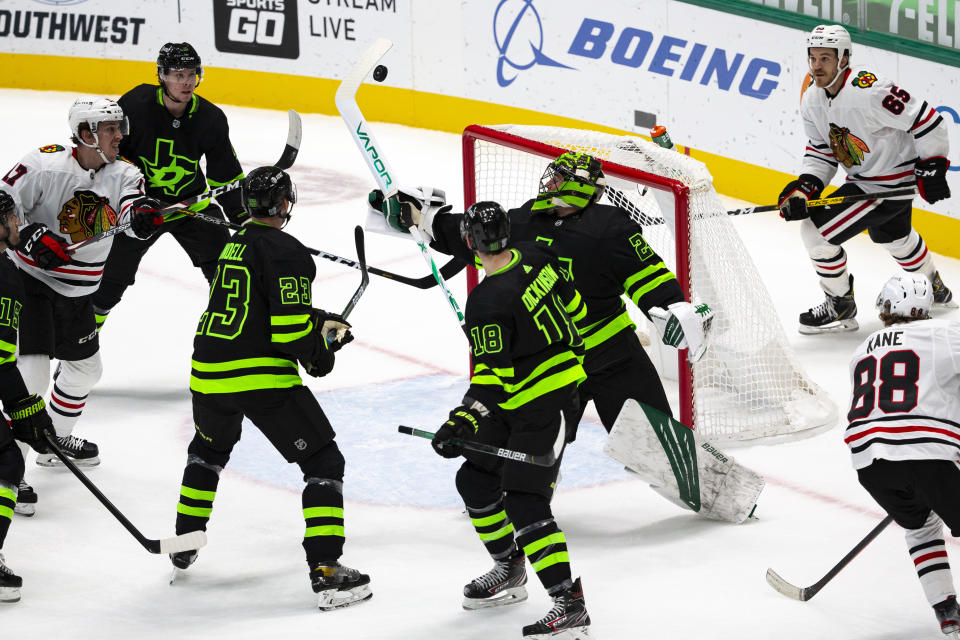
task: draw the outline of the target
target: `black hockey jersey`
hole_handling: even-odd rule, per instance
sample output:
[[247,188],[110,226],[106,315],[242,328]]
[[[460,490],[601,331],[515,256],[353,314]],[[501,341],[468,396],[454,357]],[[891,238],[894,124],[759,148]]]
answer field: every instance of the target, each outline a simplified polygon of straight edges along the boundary
[[16,356],[20,313],[24,296],[24,290],[20,274],[5,252],[0,254],[0,399],[6,407],[29,395],[21,375],[16,365]]
[[[589,371],[590,351],[621,331],[635,329],[621,297],[623,293],[645,313],[653,306],[663,307],[683,300],[684,296],[675,276],[643,237],[641,227],[621,208],[609,205],[593,204],[576,213],[563,218],[531,211],[533,199],[520,207],[509,211],[511,222],[511,242],[534,241],[547,245],[558,255],[562,269],[571,276],[586,305],[587,316],[577,323],[588,352],[587,361]],[[436,215],[433,225],[435,249],[472,261],[472,256],[460,237],[459,226],[462,214]]]
[[[243,172],[230,142],[227,118],[220,107],[195,94],[183,117],[176,118],[167,110],[162,101],[162,90],[158,85],[142,84],[120,97],[118,102],[130,122],[130,133],[121,140],[120,154],[136,165],[146,178],[146,194],[170,204],[242,178]],[[218,201],[230,218],[235,219],[243,212],[239,191],[235,190],[222,195]],[[201,156],[206,158],[206,176],[200,165]]]
[[[583,343],[575,324],[587,314],[583,300],[571,283],[563,274],[555,255],[533,243],[514,243],[509,264],[494,273],[489,273],[468,296],[465,312],[465,328],[471,342],[474,367],[470,387],[466,395],[481,402],[488,407],[507,411],[548,408],[558,392],[587,379],[582,364]],[[567,390],[563,400],[570,396]]]
[[225,245],[220,257],[215,277],[212,281],[207,309],[200,318],[195,336],[190,389],[202,393],[232,393],[259,389],[286,388],[302,384],[298,369],[298,361],[305,363],[318,361],[327,351],[326,342],[314,328],[311,313],[311,284],[316,272],[315,264],[306,248],[294,237],[278,229],[255,222],[250,222]]

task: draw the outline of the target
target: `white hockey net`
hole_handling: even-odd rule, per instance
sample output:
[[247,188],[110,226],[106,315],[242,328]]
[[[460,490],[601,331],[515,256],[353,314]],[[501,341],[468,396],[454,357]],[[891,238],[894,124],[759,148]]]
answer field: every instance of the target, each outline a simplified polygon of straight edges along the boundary
[[602,159],[609,187],[603,200],[619,205],[643,226],[644,237],[677,275],[689,299],[709,303],[716,312],[707,354],[690,368],[682,351],[679,360],[680,419],[717,443],[790,435],[836,422],[836,407],[825,393],[805,374],[794,356],[776,316],[772,312],[772,302],[747,251],[712,186],[712,177],[704,163],[641,139],[582,130],[518,125],[500,125],[488,127],[473,126],[464,131],[465,205],[481,200],[495,200],[509,210],[536,196],[546,163],[564,150],[578,150]]

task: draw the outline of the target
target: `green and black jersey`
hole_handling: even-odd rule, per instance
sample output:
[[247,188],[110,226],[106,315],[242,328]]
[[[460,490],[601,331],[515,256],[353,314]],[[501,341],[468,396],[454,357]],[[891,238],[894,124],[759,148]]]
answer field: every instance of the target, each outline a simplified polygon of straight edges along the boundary
[[563,402],[569,397],[570,386],[587,379],[582,364],[582,342],[575,324],[587,314],[584,301],[564,275],[555,255],[533,243],[517,243],[509,250],[511,259],[508,265],[486,276],[468,297],[465,313],[465,328],[472,345],[474,368],[468,395],[490,408],[498,407],[505,412],[550,408],[557,399],[555,392],[563,393]]
[[[511,222],[511,241],[534,241],[550,247],[558,255],[562,270],[571,276],[587,307],[587,316],[577,323],[590,361],[590,352],[621,331],[635,329],[621,295],[625,295],[646,314],[654,306],[664,307],[685,298],[675,276],[643,237],[641,227],[621,208],[609,205],[593,204],[574,214],[563,218],[531,211],[532,199],[520,207],[509,211]],[[462,214],[436,215],[433,229],[436,240],[432,245],[439,251],[472,260],[469,250],[460,238],[459,225]]]
[[[202,193],[212,188],[233,182],[243,177],[243,172],[230,141],[227,118],[221,109],[207,100],[194,94],[185,114],[176,119],[163,104],[161,87],[143,83],[125,94],[117,100],[130,122],[130,132],[121,140],[120,154],[137,166],[145,176],[145,194],[162,201],[173,203]],[[227,215],[234,221],[243,213],[239,190],[233,190],[217,199]],[[206,175],[200,165],[200,157],[205,157]]]
[[24,296],[24,290],[20,273],[5,253],[0,253],[0,399],[6,407],[28,396],[28,391],[16,364],[16,356],[20,313]]
[[240,392],[261,389],[287,388],[302,384],[297,362],[314,362],[323,356],[327,349],[326,342],[314,328],[311,315],[311,284],[317,270],[310,254],[297,239],[281,230],[252,221],[232,237],[220,255],[215,276],[211,284],[208,306],[200,319],[195,336],[190,388],[194,391],[207,394]]

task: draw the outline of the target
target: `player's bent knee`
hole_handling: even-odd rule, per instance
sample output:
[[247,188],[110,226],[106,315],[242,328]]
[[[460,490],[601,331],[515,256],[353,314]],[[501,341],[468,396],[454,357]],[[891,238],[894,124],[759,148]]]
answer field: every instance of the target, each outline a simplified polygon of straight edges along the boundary
[[814,259],[826,259],[835,257],[840,250],[838,246],[832,244],[826,239],[822,235],[814,223],[809,218],[802,221],[800,231],[802,241],[807,250],[810,257]]
[[200,433],[197,432],[188,447],[188,464],[198,464],[212,468],[216,467],[221,469],[226,465],[229,460],[232,448],[226,451],[220,451],[213,449]]
[[99,351],[86,359],[71,361],[60,361],[61,369],[58,383],[62,385],[69,385],[72,387],[80,387],[91,388],[98,382],[102,375],[103,371],[102,360]]
[[335,441],[331,441],[304,460],[298,463],[303,472],[305,481],[311,477],[332,479],[342,481],[345,468],[345,460]]
[[50,381],[50,356],[42,354],[30,354],[17,356],[17,368],[23,378],[25,386],[30,393],[34,393],[41,396],[45,395]]
[[499,474],[490,471],[469,461],[465,461],[461,466],[456,475],[456,489],[466,505],[473,506],[478,506],[491,504],[499,500],[502,490]]
[[544,495],[522,491],[507,490],[504,497],[504,506],[507,513],[517,530],[524,528],[535,522],[553,518],[548,497]]

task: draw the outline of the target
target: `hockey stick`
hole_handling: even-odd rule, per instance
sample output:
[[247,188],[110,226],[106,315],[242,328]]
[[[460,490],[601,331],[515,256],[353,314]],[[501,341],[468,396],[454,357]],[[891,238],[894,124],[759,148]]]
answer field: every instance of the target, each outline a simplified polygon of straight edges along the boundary
[[[340,315],[345,320],[352,311],[369,283],[369,277],[366,264],[363,228],[358,225],[355,228],[355,244],[361,272],[361,283],[358,287]],[[332,343],[336,339],[337,329],[330,329],[325,337],[328,344]]]
[[[464,441],[457,439],[451,439],[450,443],[468,450],[484,453],[511,460],[546,467],[553,466],[557,459],[556,447],[545,455],[533,455],[517,451],[470,441]],[[432,440],[436,434],[431,432],[400,425],[398,431],[405,434]],[[560,440],[562,448],[564,432],[562,428]]]
[[[436,279],[431,275],[415,278],[408,277],[368,265],[366,269],[369,273],[420,289],[428,289],[437,285]],[[320,250],[307,248],[314,255],[356,269],[362,269],[358,262]],[[440,274],[445,278],[450,278],[462,271],[467,264],[455,256],[440,268]]]
[[[807,207],[820,207],[838,204],[855,202],[873,199],[886,199],[903,196],[912,195],[916,195],[916,189],[911,187],[882,193],[865,193],[828,197],[815,200],[811,200],[807,202]],[[777,211],[780,207],[777,205],[764,205],[762,206],[749,207],[726,211],[727,215],[743,215],[762,212]]]
[[157,554],[166,554],[199,549],[206,545],[206,535],[204,531],[196,531],[179,535],[174,537],[156,540],[146,538],[123,514],[120,510],[111,503],[88,477],[65,455],[52,435],[48,432],[44,432],[44,437],[51,450],[61,461],[135,538],[149,552]]
[[771,568],[766,571],[766,581],[773,589],[790,598],[801,601],[806,601],[812,598],[866,547],[872,541],[893,521],[893,517],[888,515],[875,527],[822,578],[811,586],[801,588],[788,583]]
[[[241,187],[243,180],[236,180],[227,184],[216,187],[208,191],[186,199],[176,204],[161,210],[159,214],[165,216],[176,213],[183,213],[187,215],[198,214],[210,219],[205,221],[212,222],[217,218],[186,209],[190,206],[199,202],[208,201]],[[291,109],[288,113],[288,135],[284,149],[274,166],[284,170],[290,168],[294,163],[298,155],[302,134],[302,124],[300,115]],[[66,250],[71,253],[83,246],[121,233],[130,228],[130,222],[124,222],[100,233],[75,243],[66,246]],[[228,226],[234,224],[223,220]],[[218,222],[214,224],[223,224]]]
[[[357,104],[356,95],[360,85],[378,62],[392,46],[391,41],[385,38],[378,38],[359,59],[337,89],[335,99],[337,109],[386,199],[397,193],[397,189],[394,185],[395,175]],[[410,231],[450,307],[457,317],[461,327],[464,323],[464,317],[456,300],[449,290],[432,257],[423,235],[417,227],[411,227]]]

